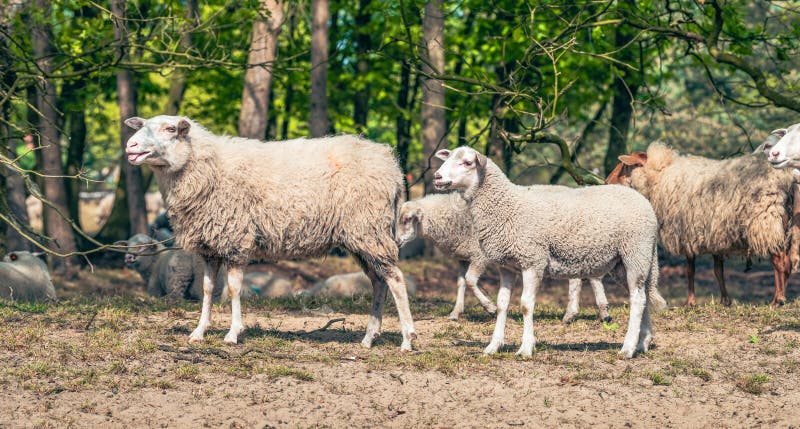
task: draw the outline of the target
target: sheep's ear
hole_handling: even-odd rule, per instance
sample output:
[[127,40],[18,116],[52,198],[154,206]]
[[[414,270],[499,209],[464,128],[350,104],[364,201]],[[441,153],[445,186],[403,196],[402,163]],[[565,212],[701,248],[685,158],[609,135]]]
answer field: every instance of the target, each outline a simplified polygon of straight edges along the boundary
[[138,117],[133,117],[126,119],[124,122],[127,126],[135,130],[139,130],[140,129],[144,126],[145,120],[145,119]]
[[446,161],[450,155],[451,151],[447,149],[443,149],[436,152],[435,157],[441,160]]
[[770,136],[774,136],[779,138],[779,139],[785,136],[787,132],[787,129],[783,128],[781,128],[779,129],[773,130],[770,134]]
[[476,165],[481,167],[485,167],[487,163],[487,158],[485,155],[478,152],[475,159]]
[[624,164],[630,166],[642,166],[646,163],[647,159],[646,154],[639,154],[639,156],[627,155],[621,155],[617,158]]
[[129,246],[128,241],[124,240],[120,240],[113,243],[114,246],[118,246],[127,247]]
[[178,122],[177,127],[177,132],[178,136],[183,137],[187,135],[190,129],[190,123],[184,119],[180,119]]

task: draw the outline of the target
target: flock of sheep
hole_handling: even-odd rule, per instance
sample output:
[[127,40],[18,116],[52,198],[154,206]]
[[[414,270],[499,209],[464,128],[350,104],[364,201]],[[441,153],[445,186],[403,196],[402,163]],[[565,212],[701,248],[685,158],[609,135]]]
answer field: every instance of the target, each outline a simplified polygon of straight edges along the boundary
[[[391,293],[398,308],[402,337],[401,350],[411,350],[416,335],[408,301],[407,282],[397,264],[399,247],[417,237],[427,238],[460,263],[456,304],[449,318],[456,320],[463,311],[467,285],[488,313],[497,313],[494,333],[484,353],[495,353],[504,343],[508,306],[516,274],[522,272],[523,337],[517,355],[530,356],[535,346],[533,315],[537,289],[543,278],[569,279],[569,302],[563,322],[571,322],[578,313],[578,295],[584,278],[592,284],[601,320],[611,320],[601,278],[616,269],[627,279],[631,312],[621,354],[628,358],[647,350],[653,339],[652,314],[667,305],[658,292],[658,242],[667,252],[687,257],[688,305],[694,305],[694,260],[701,254],[713,254],[723,305],[731,303],[724,284],[723,261],[726,256],[771,257],[775,273],[775,306],[784,303],[787,279],[798,259],[798,233],[794,221],[798,200],[794,174],[785,168],[800,168],[800,132],[797,125],[774,132],[757,153],[720,161],[684,155],[656,142],[645,151],[622,156],[603,186],[576,188],[537,185],[526,187],[514,185],[490,159],[467,146],[436,153],[444,162],[434,176],[436,189],[451,192],[402,203],[402,174],[390,148],[352,135],[274,142],[215,135],[188,118],[161,115],[150,119],[130,118],[124,123],[137,130],[126,145],[128,162],[151,166],[165,201],[179,251],[174,250],[147,257],[147,253],[163,251],[158,239],[137,235],[124,244],[130,249],[126,259],[141,273],[151,294],[202,299],[201,318],[189,341],[201,341],[210,324],[211,301],[229,297],[232,309],[231,327],[224,341],[235,344],[244,328],[241,316],[241,298],[251,290],[244,286],[244,269],[250,262],[321,256],[339,246],[355,257],[372,286],[373,304],[362,346],[369,347],[380,334],[383,308],[387,292]],[[501,283],[496,305],[478,288],[478,279],[490,264],[500,269]],[[51,283],[44,295],[56,298]]]

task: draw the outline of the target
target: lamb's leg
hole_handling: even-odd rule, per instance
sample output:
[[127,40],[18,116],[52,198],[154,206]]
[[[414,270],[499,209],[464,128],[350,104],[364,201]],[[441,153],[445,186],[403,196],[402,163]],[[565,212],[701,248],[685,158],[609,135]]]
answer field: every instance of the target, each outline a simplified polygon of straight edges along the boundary
[[215,280],[220,267],[220,261],[216,259],[206,259],[205,264],[203,280],[203,298],[201,316],[197,327],[190,335],[189,342],[198,342],[202,341],[206,330],[211,324],[210,316],[212,300],[212,296]]
[[457,320],[461,314],[464,310],[464,304],[466,284],[465,276],[467,271],[468,265],[467,261],[461,261],[459,264],[459,268],[458,285],[457,296],[455,305],[452,311],[448,316],[448,320]]
[[613,320],[609,313],[608,308],[608,302],[606,296],[604,292],[604,286],[602,282],[601,278],[590,278],[589,280],[593,290],[595,296],[596,304],[598,308],[599,314],[599,319],[604,322],[609,323]]
[[731,306],[731,300],[727,292],[724,277],[724,258],[720,255],[713,255],[714,265],[714,273],[719,286],[720,291],[721,295],[721,303],[725,306]]
[[481,290],[478,285],[479,278],[485,271],[485,263],[471,262],[465,276],[466,283],[472,290],[474,295],[478,300],[483,308],[489,313],[492,314],[496,313],[497,309],[495,305]]
[[504,334],[508,308],[514,279],[514,273],[501,267],[500,274],[501,284],[497,299],[497,310],[496,323],[492,338],[489,344],[484,350],[484,354],[492,354],[497,352],[504,343]]
[[687,300],[685,304],[688,307],[693,307],[696,305],[695,292],[695,286],[694,282],[695,274],[695,256],[687,256],[686,266],[686,270],[688,294]]
[[523,334],[521,346],[515,355],[522,356],[531,356],[535,345],[535,340],[533,322],[533,316],[536,292],[540,283],[543,272],[532,268],[530,268],[522,271],[522,276],[523,286],[521,298],[521,307],[523,315]]
[[579,301],[582,284],[582,279],[569,279],[569,300],[565,314],[562,319],[563,324],[569,324],[573,322],[579,313]]
[[630,299],[630,312],[628,328],[620,353],[627,358],[632,358],[637,348],[646,305],[647,297],[645,286],[646,277],[644,273],[636,273],[634,268],[626,265],[627,277]]
[[224,342],[232,344],[236,344],[239,335],[244,329],[241,312],[241,302],[240,298],[243,278],[243,268],[239,266],[229,266],[227,276],[227,288],[230,295],[232,316],[231,317],[231,326],[229,331],[224,338]]

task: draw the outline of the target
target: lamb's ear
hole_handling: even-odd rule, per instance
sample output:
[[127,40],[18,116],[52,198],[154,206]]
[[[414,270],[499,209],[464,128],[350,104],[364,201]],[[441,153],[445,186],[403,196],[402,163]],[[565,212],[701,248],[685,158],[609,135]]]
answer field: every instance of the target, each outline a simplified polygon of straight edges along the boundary
[[144,126],[145,120],[145,119],[138,117],[133,117],[126,119],[124,122],[127,126],[135,130],[139,130],[140,129]]
[[630,155],[621,155],[617,158],[624,164],[630,166],[643,166],[647,162],[647,158],[646,154],[638,154],[638,156]]
[[187,135],[190,129],[190,123],[184,119],[180,119],[178,122],[177,127],[177,132],[178,136],[183,137]]
[[446,161],[450,155],[451,151],[447,149],[443,149],[436,152],[435,157],[441,160]]

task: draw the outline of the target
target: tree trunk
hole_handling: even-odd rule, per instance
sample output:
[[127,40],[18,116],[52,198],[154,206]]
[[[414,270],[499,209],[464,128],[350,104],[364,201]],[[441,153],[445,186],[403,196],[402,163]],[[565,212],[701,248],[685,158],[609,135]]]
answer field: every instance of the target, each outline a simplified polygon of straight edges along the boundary
[[[9,169],[2,169],[0,174],[0,211],[6,216],[13,216],[21,223],[27,224],[28,220],[25,202],[25,190],[23,177]],[[0,34],[0,69],[5,71],[0,80],[0,94],[9,94],[12,90],[17,77],[13,69],[13,58],[6,39],[11,33],[11,27],[8,21],[13,17],[5,15],[0,23],[3,30]],[[14,229],[4,222],[0,222],[0,257],[5,254],[7,249],[16,250],[31,250],[31,244]],[[13,137],[10,129],[6,124],[10,115],[10,101],[0,105],[0,141],[6,141],[10,157],[15,157],[17,150],[17,142]],[[10,14],[14,11],[6,11]]]
[[356,81],[359,86],[354,99],[354,107],[353,116],[356,132],[362,133],[366,132],[369,103],[370,89],[367,80],[367,74],[369,70],[369,62],[367,56],[372,47],[372,40],[368,26],[370,21],[371,15],[366,9],[370,6],[371,0],[360,0],[358,13],[355,18],[356,44],[356,53],[357,57],[356,70]]
[[[137,93],[133,73],[129,70],[121,68],[116,72],[117,93],[120,112],[120,140],[123,153],[122,158],[122,168],[124,172],[126,192],[126,201],[115,201],[115,205],[127,203],[130,226],[129,236],[135,234],[148,232],[147,215],[144,196],[145,191],[143,182],[141,169],[125,161],[125,144],[135,131],[123,123],[124,120],[137,115]],[[115,39],[123,59],[128,59],[127,43],[128,34],[125,20],[126,0],[112,0],[111,9],[115,17]]]
[[[36,0],[34,6],[43,13],[42,22],[36,22],[32,31],[32,42],[38,68],[43,75],[37,87],[37,107],[41,114],[39,130],[41,139],[42,173],[47,176],[44,180],[44,196],[55,208],[45,205],[43,216],[46,235],[52,240],[49,247],[58,253],[67,253],[76,251],[75,239],[69,222],[64,218],[68,213],[64,183],[61,156],[61,149],[59,144],[58,115],[56,108],[56,87],[48,77],[53,72],[52,57],[52,34],[46,24],[51,8],[47,0]],[[77,267],[77,257],[51,258],[51,264],[54,271],[62,273],[69,278],[73,276]]]
[[410,199],[408,177],[408,161],[409,149],[411,141],[410,126],[411,113],[409,108],[409,100],[411,69],[408,61],[403,61],[401,66],[400,87],[397,98],[397,102],[399,113],[396,117],[396,148],[398,155],[400,166],[404,176],[404,183],[406,199]]
[[[448,146],[445,140],[446,124],[445,95],[443,83],[439,80],[425,77],[422,83],[422,92],[421,121],[423,152],[425,161],[425,172],[424,176],[426,194],[433,192],[433,175],[435,171],[431,164],[434,155],[437,150]],[[442,0],[429,0],[425,6],[423,21],[423,52],[424,60],[422,68],[424,74],[443,74],[445,64],[444,51],[444,13]]]
[[[620,50],[619,59],[623,64],[635,66],[638,70],[632,70],[628,67],[622,66],[614,66],[619,68],[620,75],[615,77],[613,88],[612,112],[610,122],[608,146],[604,161],[605,175],[609,174],[618,163],[618,157],[628,152],[627,142],[631,121],[633,117],[633,103],[641,83],[640,68],[642,64],[637,64],[637,57],[638,51],[633,45],[629,46],[635,35],[635,30],[627,25],[620,25],[615,28],[615,47]],[[633,9],[636,5],[630,0],[620,3],[619,8]]]
[[312,0],[312,29],[311,52],[311,85],[309,130],[312,137],[321,137],[327,135],[330,129],[327,107],[327,78],[328,56],[328,22],[330,15],[329,4],[328,0]]
[[[173,73],[170,84],[167,103],[164,110],[165,114],[173,116],[178,115],[181,105],[186,87],[187,75],[185,71],[178,69]],[[186,19],[190,24],[195,29],[199,24],[199,18],[197,0],[186,0]],[[183,31],[181,42],[181,46],[184,52],[189,52],[193,46],[191,31]]]
[[252,36],[244,84],[238,130],[240,136],[262,140],[266,138],[269,102],[273,76],[273,69],[277,56],[278,38],[284,19],[284,13],[282,7],[282,0],[260,0],[260,18],[253,23]]

